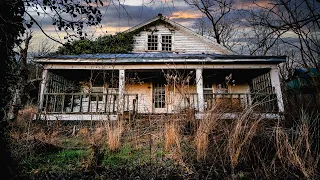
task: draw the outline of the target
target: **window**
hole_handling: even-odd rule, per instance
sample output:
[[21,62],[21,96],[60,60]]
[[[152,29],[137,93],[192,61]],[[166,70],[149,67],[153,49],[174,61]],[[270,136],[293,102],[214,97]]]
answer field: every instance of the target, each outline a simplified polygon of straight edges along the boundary
[[158,50],[158,36],[156,35],[148,35],[148,50],[154,51],[152,50]]
[[162,35],[162,44],[161,42],[162,46],[162,51],[172,51],[172,36],[170,35]]
[[[172,35],[169,34],[165,35],[159,35],[159,36],[155,34],[149,34],[151,35],[147,35],[147,50],[150,51],[172,51],[172,43],[173,39]],[[159,37],[159,41],[158,39]]]
[[162,84],[155,84],[154,87],[154,91],[153,95],[154,101],[154,107],[157,108],[165,108],[165,86]]

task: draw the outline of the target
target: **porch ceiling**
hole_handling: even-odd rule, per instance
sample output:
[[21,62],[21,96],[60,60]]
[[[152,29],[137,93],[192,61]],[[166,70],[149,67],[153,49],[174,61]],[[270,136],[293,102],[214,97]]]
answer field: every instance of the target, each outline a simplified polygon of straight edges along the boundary
[[[238,83],[242,82],[246,82],[260,75],[267,73],[271,69],[265,68],[259,69],[204,69],[203,74],[203,78],[205,82],[215,82],[218,80],[224,80],[226,76],[230,75],[232,72],[233,79],[235,79]],[[96,70],[74,69],[54,69],[49,71],[51,72],[64,77],[69,80],[87,80],[91,78],[96,81],[105,81],[112,78],[118,80],[118,70]],[[144,70],[138,69],[136,70],[125,70],[126,77],[130,79],[131,78],[139,79],[145,81],[154,81],[152,80],[161,81],[165,81],[164,73],[168,73],[170,75],[177,75],[180,77],[185,77],[189,75],[193,80],[195,75],[195,70],[185,69],[174,69],[170,70],[170,69],[165,70],[157,69],[148,69]]]

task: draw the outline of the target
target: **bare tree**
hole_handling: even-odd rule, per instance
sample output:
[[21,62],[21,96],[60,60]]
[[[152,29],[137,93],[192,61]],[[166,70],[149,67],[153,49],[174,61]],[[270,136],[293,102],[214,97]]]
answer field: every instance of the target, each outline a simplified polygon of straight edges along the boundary
[[203,35],[201,36],[207,35],[209,30],[209,26],[208,23],[204,17],[200,17],[202,18],[198,18],[195,22],[192,27],[195,31],[198,34]]
[[212,32],[213,37],[215,38],[218,44],[223,44],[223,38],[228,31],[228,27],[227,25],[228,23],[223,22],[226,17],[230,12],[232,7],[233,1],[234,0],[184,0],[187,4],[195,8],[196,8],[207,17],[210,23],[210,28]]
[[[306,68],[310,74],[309,68],[312,67],[316,68],[319,75],[320,71],[320,59],[319,61],[320,53],[320,41],[319,37],[320,27],[320,2],[315,0],[272,0],[268,5],[264,6],[256,5],[260,8],[266,13],[262,16],[261,14],[254,14],[256,19],[260,26],[268,28],[269,33],[260,41],[262,42],[275,36],[287,45],[298,50],[301,58],[300,62],[302,66]],[[312,76],[313,81],[315,86],[316,86],[317,92],[320,98],[320,80],[319,76]],[[282,35],[289,33],[293,34],[297,41],[290,41]]]
[[54,48],[54,44],[53,44],[48,41],[48,39],[46,39],[42,41],[38,44],[36,51],[34,55],[37,56],[44,56],[48,55],[53,52]]
[[251,55],[279,55],[279,53],[275,50],[279,48],[278,47],[281,35],[288,31],[286,31],[278,33],[275,32],[271,29],[260,24],[260,19],[263,18],[267,18],[267,13],[265,10],[261,10],[257,12],[256,10],[252,10],[248,11],[245,11],[244,19],[246,23],[245,24],[245,28],[249,29],[245,31],[242,31],[242,37],[241,37],[245,43],[242,44],[242,51]]

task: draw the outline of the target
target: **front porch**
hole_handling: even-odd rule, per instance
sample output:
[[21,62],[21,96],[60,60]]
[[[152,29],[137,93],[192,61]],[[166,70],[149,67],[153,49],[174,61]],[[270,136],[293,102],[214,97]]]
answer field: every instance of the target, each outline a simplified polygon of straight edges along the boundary
[[[279,77],[275,68],[246,69],[242,68],[231,68],[225,67],[221,69],[190,68],[180,69],[158,69],[154,70],[146,69],[118,69],[97,69],[93,70],[75,69],[69,70],[46,69],[43,74],[43,81],[41,85],[41,91],[39,105],[41,119],[54,120],[117,120],[120,116],[126,119],[130,119],[139,114],[164,114],[183,113],[191,112],[195,115],[203,114],[214,106],[218,106],[229,118],[249,107],[253,107],[256,113],[273,115],[283,111],[283,104],[281,96]],[[230,77],[227,84],[225,78]]]

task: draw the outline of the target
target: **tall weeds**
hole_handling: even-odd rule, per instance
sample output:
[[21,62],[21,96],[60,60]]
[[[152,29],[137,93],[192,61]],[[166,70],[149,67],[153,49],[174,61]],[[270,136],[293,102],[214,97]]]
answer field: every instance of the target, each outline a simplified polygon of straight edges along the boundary
[[278,124],[275,128],[275,132],[276,157],[273,161],[273,165],[275,166],[274,162],[278,159],[283,168],[289,169],[290,174],[295,172],[290,170],[298,169],[306,179],[314,179],[319,171],[317,167],[319,163],[320,155],[311,149],[311,142],[309,129],[310,129],[308,122],[312,121],[306,113],[302,111],[300,115],[298,123],[296,129],[286,130]]
[[182,151],[181,153],[180,138],[180,131],[177,123],[173,121],[170,121],[165,123],[164,136],[165,136],[164,141],[165,142],[164,145],[166,151],[173,153],[176,157],[176,158],[181,159]]
[[221,115],[221,109],[217,106],[213,106],[213,108],[209,111],[208,112],[201,121],[200,120],[199,126],[196,132],[195,139],[196,148],[197,152],[197,159],[198,161],[205,158],[206,157],[209,143],[209,136],[215,129],[219,122],[219,118]]
[[123,130],[123,126],[121,122],[117,122],[119,123],[113,124],[107,123],[106,127],[107,131],[107,144],[110,151],[116,151],[120,148],[121,142],[121,138],[124,128]]
[[233,169],[237,166],[239,159],[240,153],[242,152],[244,145],[248,146],[250,143],[258,128],[259,123],[261,120],[261,118],[256,119],[253,117],[251,117],[252,111],[253,110],[249,108],[242,112],[242,113],[232,124],[232,129],[229,135],[228,136],[228,145],[227,147],[230,159],[231,165]]

